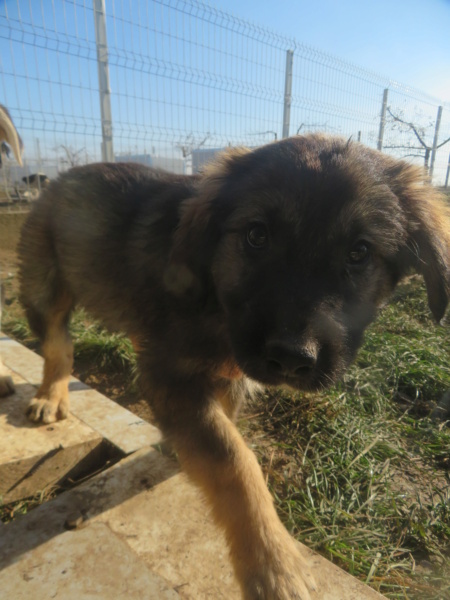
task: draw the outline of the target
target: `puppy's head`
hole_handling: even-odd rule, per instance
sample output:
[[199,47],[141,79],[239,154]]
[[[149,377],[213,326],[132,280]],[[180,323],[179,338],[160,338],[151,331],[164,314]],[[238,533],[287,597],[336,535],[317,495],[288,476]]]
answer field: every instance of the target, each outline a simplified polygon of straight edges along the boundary
[[181,277],[173,288],[177,294],[198,298],[207,296],[223,312],[232,349],[239,366],[250,377],[268,384],[287,384],[295,388],[314,389],[335,381],[349,364],[361,342],[364,330],[400,279],[414,268],[424,276],[431,310],[437,321],[442,318],[448,302],[450,285],[450,228],[448,211],[432,189],[424,184],[421,170],[359,145],[334,138],[313,135],[292,138],[251,151],[240,150],[224,156],[205,173],[196,197],[187,201],[175,242],[172,264]]

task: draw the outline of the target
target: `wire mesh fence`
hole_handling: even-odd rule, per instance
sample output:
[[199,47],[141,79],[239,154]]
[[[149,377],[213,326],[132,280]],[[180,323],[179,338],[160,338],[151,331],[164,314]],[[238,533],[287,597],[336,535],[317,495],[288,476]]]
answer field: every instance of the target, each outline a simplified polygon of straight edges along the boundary
[[4,3],[0,8],[0,101],[8,107],[25,142],[24,169],[4,159],[0,183],[16,192],[23,177],[32,173],[44,173],[51,178],[71,166],[107,158],[111,160],[133,160],[181,173],[197,172],[218,151],[230,145],[256,146],[284,136],[318,130],[353,138],[368,145],[428,166],[437,185],[443,185],[448,177],[450,139],[450,106],[420,91],[408,87],[240,19],[197,0],[111,0],[105,4],[103,0],[19,0]]

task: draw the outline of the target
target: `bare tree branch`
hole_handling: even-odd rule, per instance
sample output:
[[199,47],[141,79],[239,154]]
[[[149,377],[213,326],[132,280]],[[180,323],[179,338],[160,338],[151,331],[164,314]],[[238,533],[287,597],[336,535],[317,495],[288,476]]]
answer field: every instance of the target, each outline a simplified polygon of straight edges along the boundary
[[202,147],[207,141],[210,137],[211,134],[208,132],[204,138],[198,143],[196,143],[193,134],[191,133],[186,136],[184,143],[174,146],[181,151],[183,158],[187,158],[191,156],[194,149],[198,149]]
[[[394,122],[396,122],[406,126],[414,133],[422,148],[415,147],[407,143],[402,145],[397,145],[385,146],[385,148],[403,148],[407,150],[421,150],[425,153],[423,155],[411,153],[404,156],[409,156],[420,157],[424,159],[424,165],[428,174],[430,157],[433,162],[433,154],[438,149],[442,147],[450,141],[450,137],[434,147],[427,144],[423,139],[424,135],[420,133],[414,123],[406,121],[393,113],[390,107],[388,107],[387,111]],[[431,121],[430,126],[434,125]],[[393,130],[395,127],[393,124]]]
[[64,150],[66,157],[61,159],[61,162],[67,163],[72,167],[80,165],[80,155],[86,148],[82,148],[78,150],[75,150],[71,147],[64,145],[60,145],[56,150],[60,149]]
[[436,146],[436,149],[439,149],[440,148],[450,141],[450,137],[445,140],[445,141],[440,144]]
[[402,155],[403,157],[404,158],[409,157],[413,157],[424,158],[424,155],[422,154],[416,154],[413,153],[409,154]]
[[386,149],[401,149],[418,150],[422,150],[422,148],[420,147],[408,146],[404,144],[400,145],[384,145],[383,147]]
[[428,147],[419,134],[414,124],[401,119],[401,118],[393,114],[390,108],[388,106],[387,110],[390,115],[393,119],[394,121],[399,122],[406,125],[410,127],[416,136],[420,144],[426,149],[428,149]]

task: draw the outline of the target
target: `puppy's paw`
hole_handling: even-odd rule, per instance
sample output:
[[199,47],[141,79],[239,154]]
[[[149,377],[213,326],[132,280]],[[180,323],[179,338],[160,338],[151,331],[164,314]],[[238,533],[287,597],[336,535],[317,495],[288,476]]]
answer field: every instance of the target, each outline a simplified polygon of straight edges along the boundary
[[69,411],[69,403],[68,398],[62,398],[58,400],[42,398],[36,398],[38,397],[32,399],[27,408],[27,415],[30,420],[34,422],[50,423],[67,418]]
[[6,375],[0,375],[0,397],[6,396],[14,393],[15,389],[13,381],[11,377]]
[[307,573],[299,574],[300,573],[284,572],[273,573],[270,570],[262,576],[256,578],[244,589],[244,596],[245,600],[312,600],[311,592],[314,592],[316,588],[311,576]]
[[282,551],[276,556],[258,573],[253,575],[245,582],[243,591],[245,600],[312,600],[314,596],[310,595],[316,590],[316,585],[313,577],[308,559],[302,555],[293,539],[289,539],[289,543],[284,546]]

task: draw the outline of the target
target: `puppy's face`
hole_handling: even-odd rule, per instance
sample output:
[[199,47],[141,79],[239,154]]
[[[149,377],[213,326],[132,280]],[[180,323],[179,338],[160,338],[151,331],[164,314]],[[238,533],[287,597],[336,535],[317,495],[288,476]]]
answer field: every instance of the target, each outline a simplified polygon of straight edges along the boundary
[[[424,227],[412,222],[412,217],[403,206],[394,182],[385,173],[386,167],[378,154],[356,145],[350,146],[340,141],[313,136],[308,138],[296,138],[226,159],[205,185],[209,189],[207,203],[209,242],[207,267],[216,299],[225,316],[231,344],[237,363],[248,376],[266,384],[283,384],[302,389],[315,389],[334,382],[351,362],[361,342],[364,330],[414,259],[427,260],[435,272],[431,292],[440,313],[444,311],[448,293],[448,241],[424,239],[420,250],[417,239],[424,238]],[[443,249],[439,257],[435,256],[436,245]],[[415,240],[410,234],[418,227]]]

